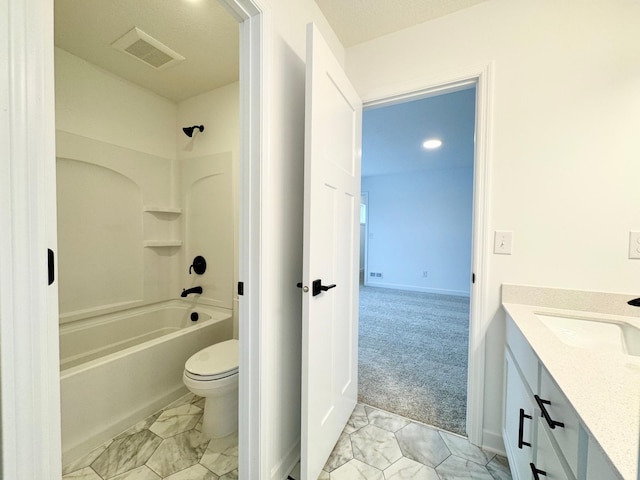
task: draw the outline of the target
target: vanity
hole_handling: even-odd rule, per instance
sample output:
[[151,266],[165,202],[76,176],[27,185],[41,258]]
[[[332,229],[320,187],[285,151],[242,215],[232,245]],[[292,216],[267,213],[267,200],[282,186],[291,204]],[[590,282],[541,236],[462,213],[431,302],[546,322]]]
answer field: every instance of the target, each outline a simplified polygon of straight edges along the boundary
[[640,428],[640,308],[628,306],[626,302],[634,297],[625,295],[509,285],[502,285],[502,303],[506,313],[506,342],[505,353],[503,439],[514,479],[609,480],[639,480],[638,471]]

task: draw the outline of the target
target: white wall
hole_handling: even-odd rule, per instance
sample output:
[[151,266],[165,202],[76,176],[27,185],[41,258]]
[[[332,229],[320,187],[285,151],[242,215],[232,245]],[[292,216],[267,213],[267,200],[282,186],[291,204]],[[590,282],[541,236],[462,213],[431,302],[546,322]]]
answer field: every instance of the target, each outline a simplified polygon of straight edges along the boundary
[[[183,289],[198,285],[204,286],[202,298],[220,307],[233,308],[234,318],[234,336],[238,339],[238,302],[236,285],[238,280],[238,197],[239,125],[239,86],[237,82],[191,98],[178,104],[176,132],[178,131],[177,150],[180,204],[184,206],[183,225],[185,241],[178,275]],[[195,255],[203,255],[207,261],[207,270],[203,276],[188,275],[188,268]],[[195,125],[204,125],[204,132],[196,131],[191,139],[182,133],[182,128]]]
[[[77,319],[94,313],[178,297],[182,289],[201,284],[204,290],[201,301],[229,309],[233,307],[233,287],[237,278],[237,221],[236,195],[239,127],[238,84],[231,84],[176,104],[98,68],[60,49],[56,49],[56,72],[59,239],[61,321]],[[210,262],[203,277],[187,274],[194,255],[202,255]],[[182,247],[143,247],[144,242],[182,240]],[[188,139],[181,128],[204,123],[205,130]],[[148,207],[181,208],[183,213],[149,211]]]
[[175,297],[179,291],[176,276],[176,248],[163,249],[143,248],[144,241],[179,237],[178,224],[143,211],[145,205],[172,206],[173,164],[176,152],[176,104],[111,74],[57,47],[55,53],[56,94],[57,170],[60,317],[62,322],[75,320],[92,314]]
[[[471,241],[473,168],[449,168],[415,172],[408,174],[379,175],[362,178],[362,191],[367,192],[369,197],[368,220],[367,270],[365,276],[367,285],[455,295],[469,295],[471,263]],[[384,277],[371,277],[370,272],[382,273]],[[422,276],[427,270],[427,277]]]
[[175,130],[176,106],[173,102],[101,69],[59,48],[55,48],[56,99],[56,129],[93,139],[169,159],[175,159],[176,143],[176,134]]
[[489,162],[490,190],[489,230],[512,230],[514,234],[513,256],[489,254],[488,273],[489,289],[484,426],[484,443],[499,447],[501,420],[502,368],[504,314],[500,306],[500,284],[508,283],[614,292],[639,293],[640,262],[627,259],[628,231],[640,229],[638,176],[640,100],[640,4],[632,0],[536,1],[491,0],[466,10],[350,48],[347,52],[347,72],[364,100],[374,98],[387,88],[420,84],[427,86],[472,65],[494,64],[492,143]]

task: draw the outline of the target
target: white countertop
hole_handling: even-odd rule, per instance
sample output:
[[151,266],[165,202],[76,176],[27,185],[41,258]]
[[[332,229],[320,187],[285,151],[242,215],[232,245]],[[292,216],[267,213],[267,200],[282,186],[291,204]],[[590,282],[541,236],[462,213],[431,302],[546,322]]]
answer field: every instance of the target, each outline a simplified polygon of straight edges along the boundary
[[564,343],[537,317],[536,313],[575,317],[605,319],[632,324],[640,329],[640,317],[551,307],[548,301],[538,305],[511,303],[518,300],[517,295],[505,295],[503,286],[503,306],[529,343],[538,357],[575,409],[585,428],[598,443],[625,480],[638,478],[638,463],[640,431],[640,357],[614,353],[606,353],[584,348],[572,347]]

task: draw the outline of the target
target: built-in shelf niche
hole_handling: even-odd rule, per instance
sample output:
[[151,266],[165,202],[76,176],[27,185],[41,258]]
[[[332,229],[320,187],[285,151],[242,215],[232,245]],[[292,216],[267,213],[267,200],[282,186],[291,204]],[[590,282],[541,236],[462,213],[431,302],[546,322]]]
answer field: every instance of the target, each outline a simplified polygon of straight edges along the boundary
[[146,205],[143,207],[144,217],[144,229],[145,235],[143,245],[146,248],[177,248],[182,246],[182,242],[180,232],[180,217],[182,209],[178,207],[168,206]]

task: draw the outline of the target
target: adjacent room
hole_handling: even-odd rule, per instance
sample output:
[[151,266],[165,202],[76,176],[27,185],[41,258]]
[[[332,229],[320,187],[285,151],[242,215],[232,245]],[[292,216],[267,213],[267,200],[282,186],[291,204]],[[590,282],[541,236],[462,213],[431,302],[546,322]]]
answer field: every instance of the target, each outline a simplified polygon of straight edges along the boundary
[[444,93],[416,96],[402,101],[365,108],[363,115],[363,149],[362,172],[360,322],[359,331],[359,401],[449,431],[465,435],[469,320],[471,272],[475,110],[475,84],[470,84]]

